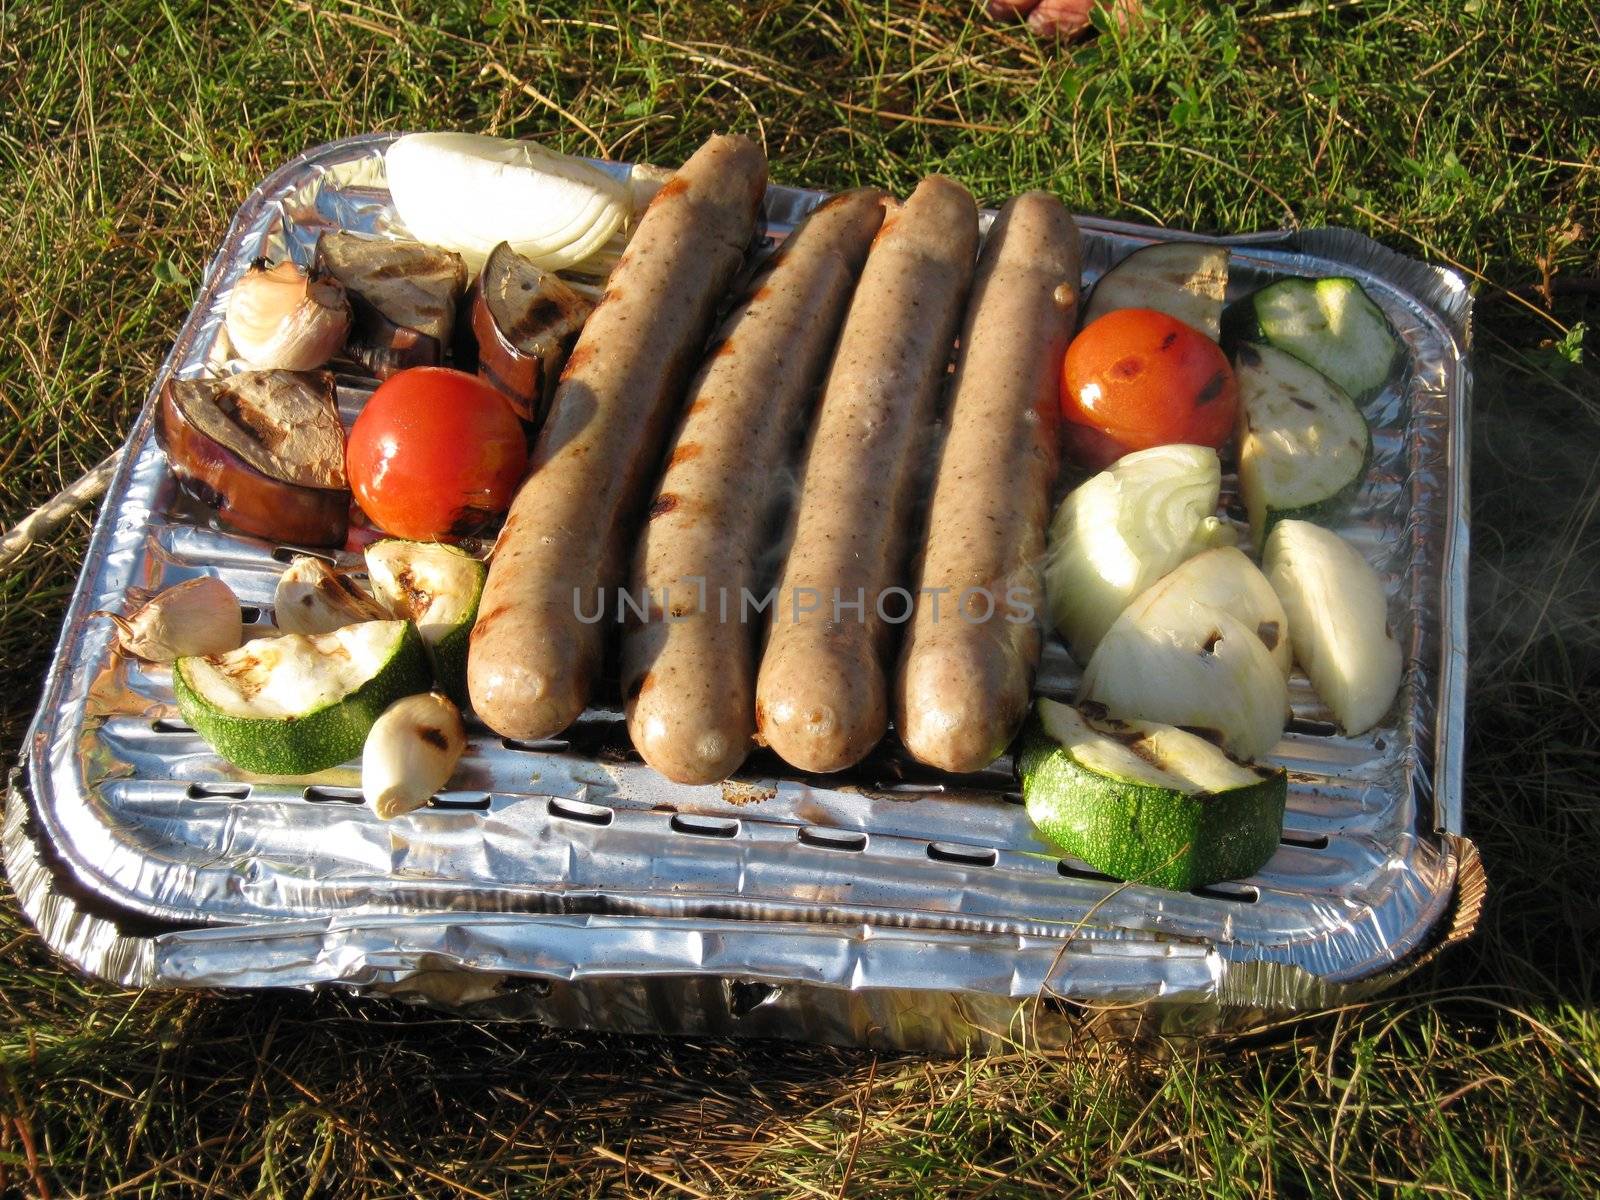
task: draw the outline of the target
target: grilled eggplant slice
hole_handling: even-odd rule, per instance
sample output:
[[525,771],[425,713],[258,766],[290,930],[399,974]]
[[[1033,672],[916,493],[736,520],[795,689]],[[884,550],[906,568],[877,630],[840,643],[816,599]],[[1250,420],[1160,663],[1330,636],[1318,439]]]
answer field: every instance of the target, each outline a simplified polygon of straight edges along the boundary
[[204,502],[216,508],[224,522],[244,532],[265,538],[305,545],[341,545],[346,535],[350,495],[344,469],[344,433],[336,406],[334,380],[328,372],[251,371],[220,379],[169,379],[162,389],[156,436],[181,483]]
[[457,308],[468,287],[466,262],[456,253],[414,241],[363,236],[343,231],[329,231],[320,236],[317,252],[317,267],[342,283],[352,303],[354,323],[345,352],[381,379],[407,367],[441,364],[453,330]]
[[471,321],[478,346],[478,373],[506,395],[523,420],[540,421],[567,356],[594,305],[557,276],[542,269],[503,242],[491,252],[474,292]]

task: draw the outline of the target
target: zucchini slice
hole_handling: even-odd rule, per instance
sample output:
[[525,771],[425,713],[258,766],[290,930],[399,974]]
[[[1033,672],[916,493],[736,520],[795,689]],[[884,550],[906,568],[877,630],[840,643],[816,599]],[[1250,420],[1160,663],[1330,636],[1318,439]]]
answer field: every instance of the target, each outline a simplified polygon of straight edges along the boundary
[[409,621],[368,621],[316,636],[294,634],[252,640],[236,650],[212,656],[180,658],[173,667],[173,682],[181,715],[223,757],[245,770],[270,775],[306,775],[359,756],[370,727],[394,699],[427,690],[431,678],[421,638]]
[[368,575],[378,601],[391,615],[414,621],[426,647],[438,685],[462,709],[468,706],[466,675],[468,644],[486,577],[485,564],[464,551],[452,545],[387,539],[366,547],[365,558]]
[[1387,601],[1382,580],[1356,548],[1332,531],[1302,520],[1280,520],[1267,540],[1264,558],[1265,573],[1289,615],[1294,654],[1320,697],[1349,736],[1372,728],[1388,713],[1401,683],[1403,655],[1388,623]]
[[1287,793],[1285,770],[1237,763],[1208,741],[1169,725],[1140,721],[1119,721],[1041,698],[1024,735],[1019,761],[1026,812],[1043,836],[1066,852],[1119,879],[1182,890],[1252,874],[1269,860],[1279,844]]
[[1206,447],[1174,444],[1131,453],[1078,487],[1064,499],[1051,522],[1044,578],[1051,619],[1078,664],[1085,664],[1108,628],[1135,597],[1190,556],[1233,533],[1215,517],[1222,474],[1216,451]]
[[1357,402],[1378,392],[1388,378],[1401,349],[1384,316],[1355,280],[1343,276],[1315,279],[1289,278],[1260,289],[1230,307],[1224,318],[1224,331],[1230,345],[1239,342],[1264,342],[1297,357],[1326,376]]
[[1167,314],[1207,334],[1215,342],[1219,337],[1224,298],[1228,279],[1229,250],[1224,246],[1195,242],[1161,242],[1134,251],[1106,273],[1095,286],[1081,321],[1083,328],[1108,312],[1129,308],[1150,308]]
[[1239,487],[1246,505],[1255,548],[1259,553],[1274,522],[1285,518],[1318,521],[1333,518],[1364,477],[1372,448],[1368,423],[1345,392],[1330,379],[1292,355],[1271,346],[1247,344],[1236,347],[1235,374],[1239,390]]

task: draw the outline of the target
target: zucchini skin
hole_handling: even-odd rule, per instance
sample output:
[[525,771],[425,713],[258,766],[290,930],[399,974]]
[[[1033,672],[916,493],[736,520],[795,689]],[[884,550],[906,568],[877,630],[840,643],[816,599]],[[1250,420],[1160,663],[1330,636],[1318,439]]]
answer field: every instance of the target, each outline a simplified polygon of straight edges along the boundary
[[[1287,775],[1282,769],[1257,784],[1218,793],[1192,796],[1101,776],[1083,767],[1046,733],[1036,715],[1031,717],[1022,736],[1018,761],[1027,812],[1042,835],[1061,850],[1118,879],[1179,891],[1252,875],[1272,857],[1279,844],[1287,795]],[[1048,796],[1069,797],[1064,805],[1044,800]]]
[[[437,687],[464,713],[470,710],[467,680],[467,666],[470,638],[479,611],[487,570],[483,563],[454,547],[444,546],[450,553],[457,554],[473,567],[473,591],[470,603],[461,622],[433,644],[423,639]],[[383,546],[395,546],[403,550],[416,547],[433,548],[433,544],[390,538],[374,543],[367,552]],[[412,613],[397,605],[390,605],[396,617],[416,619]],[[387,604],[385,598],[380,594],[378,603]],[[369,560],[369,574],[372,568]]]
[[432,674],[422,640],[413,623],[408,623],[393,656],[378,673],[350,694],[314,712],[291,718],[249,718],[226,715],[205,702],[187,682],[182,658],[174,665],[172,677],[180,714],[223,758],[243,770],[266,775],[307,775],[359,757],[372,724],[391,703],[405,696],[430,690]]
[[[1268,345],[1299,359],[1314,369],[1321,369],[1291,345],[1274,338],[1261,323],[1257,307],[1263,296],[1285,284],[1303,284],[1319,291],[1319,285],[1338,282],[1350,285],[1359,295],[1362,303],[1381,324],[1391,343],[1391,353],[1385,368],[1385,379],[1393,377],[1396,363],[1404,360],[1404,350],[1394,326],[1357,281],[1347,276],[1331,275],[1311,279],[1295,276],[1286,276],[1275,279],[1227,305],[1222,313],[1220,345],[1231,357],[1240,344],[1251,343]],[[1348,383],[1335,379],[1336,384],[1346,391],[1358,407],[1382,391],[1384,382],[1352,390]]]
[[1220,344],[1223,350],[1231,357],[1239,346],[1246,343],[1270,344],[1259,323],[1254,304],[1254,298],[1257,293],[1253,292],[1226,305],[1222,313]]
[[1367,434],[1366,447],[1359,472],[1339,490],[1317,502],[1293,508],[1267,508],[1260,530],[1251,529],[1250,533],[1257,555],[1261,553],[1273,527],[1281,520],[1301,520],[1324,526],[1337,525],[1345,517],[1349,504],[1365,483],[1372,459],[1373,445],[1369,427]]

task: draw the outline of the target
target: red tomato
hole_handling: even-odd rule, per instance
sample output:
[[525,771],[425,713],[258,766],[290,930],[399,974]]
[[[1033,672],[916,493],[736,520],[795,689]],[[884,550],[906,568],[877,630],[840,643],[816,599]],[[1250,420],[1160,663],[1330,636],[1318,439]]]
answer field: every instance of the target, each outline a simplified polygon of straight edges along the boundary
[[1164,444],[1181,443],[1220,447],[1234,431],[1237,408],[1237,384],[1227,360],[1215,342],[1191,326],[1153,309],[1114,310],[1090,324],[1070,344],[1063,363],[1061,404],[1070,451],[1078,462],[1098,471],[1128,452]]
[[380,385],[354,423],[346,446],[346,470],[355,499],[371,520],[390,534],[417,541],[468,535],[480,531],[505,511],[525,471],[527,452],[524,428],[503,395],[475,375],[440,367],[417,367],[398,372]]

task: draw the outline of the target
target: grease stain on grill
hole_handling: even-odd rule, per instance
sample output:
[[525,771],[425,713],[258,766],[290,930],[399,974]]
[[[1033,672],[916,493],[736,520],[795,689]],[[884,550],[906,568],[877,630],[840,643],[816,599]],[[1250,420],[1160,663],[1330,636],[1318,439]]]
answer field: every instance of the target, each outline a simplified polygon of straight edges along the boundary
[[773,785],[747,783],[732,779],[721,782],[722,799],[731,805],[738,806],[760,803],[774,799],[777,795],[777,788]]

